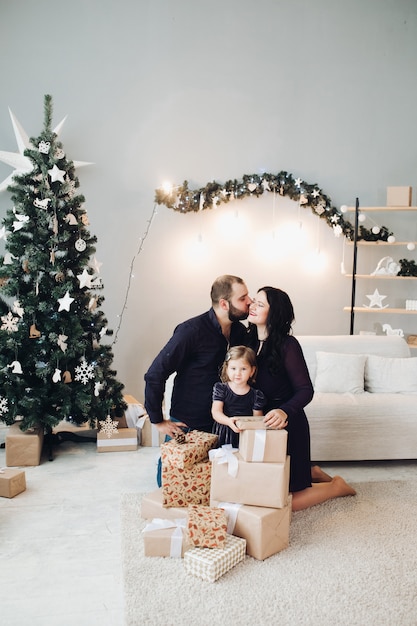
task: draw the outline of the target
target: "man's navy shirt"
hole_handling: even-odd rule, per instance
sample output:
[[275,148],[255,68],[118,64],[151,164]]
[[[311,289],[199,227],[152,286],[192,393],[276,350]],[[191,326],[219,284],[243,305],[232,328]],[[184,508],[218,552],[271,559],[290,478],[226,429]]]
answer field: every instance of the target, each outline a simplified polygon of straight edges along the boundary
[[162,403],[166,381],[173,372],[177,373],[175,378],[171,401],[170,416],[185,423],[191,428],[211,432],[213,423],[211,412],[213,385],[219,381],[220,372],[228,347],[246,343],[246,327],[240,322],[232,322],[229,345],[223,334],[213,308],[178,325],[169,341],[156,357],[145,375],[145,407],[152,423],[158,423],[163,420]]

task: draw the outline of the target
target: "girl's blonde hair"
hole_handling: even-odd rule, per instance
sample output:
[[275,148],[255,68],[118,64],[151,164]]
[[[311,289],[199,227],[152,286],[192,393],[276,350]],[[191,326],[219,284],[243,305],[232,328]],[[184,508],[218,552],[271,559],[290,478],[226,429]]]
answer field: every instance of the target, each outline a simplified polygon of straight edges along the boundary
[[223,383],[228,381],[227,371],[227,367],[230,360],[234,360],[243,359],[249,364],[251,368],[255,368],[253,376],[249,378],[248,382],[252,385],[255,381],[257,369],[256,355],[253,349],[242,345],[238,345],[230,348],[226,354],[224,362],[222,366],[220,374],[220,378]]

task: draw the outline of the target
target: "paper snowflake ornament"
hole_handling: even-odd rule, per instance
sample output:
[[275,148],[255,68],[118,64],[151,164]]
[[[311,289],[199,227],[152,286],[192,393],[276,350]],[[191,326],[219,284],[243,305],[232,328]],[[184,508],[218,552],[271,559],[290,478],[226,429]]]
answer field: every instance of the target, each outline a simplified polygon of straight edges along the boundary
[[10,310],[7,315],[3,316],[1,316],[1,320],[3,323],[2,322],[1,330],[5,330],[8,332],[17,332],[18,328],[17,326],[19,319],[18,317],[14,317]]
[[384,306],[382,304],[382,300],[386,298],[387,296],[379,294],[379,293],[378,289],[375,289],[374,293],[366,296],[369,300],[370,300],[369,305],[363,305],[367,308],[386,308],[389,306],[388,304]]
[[0,396],[0,415],[3,415],[7,413],[8,411],[8,401],[6,397]]
[[64,310],[69,311],[71,303],[74,301],[74,298],[71,298],[68,291],[67,291],[64,297],[58,299],[59,305],[58,312],[60,312]]
[[113,421],[110,416],[107,416],[106,420],[105,421],[101,420],[99,422],[101,429],[100,427],[100,432],[104,432],[107,437],[107,438],[111,438],[113,434],[117,434],[118,432],[118,421]]
[[95,378],[94,369],[94,365],[87,363],[84,357],[83,357],[80,365],[75,368],[75,381],[78,381],[85,385],[91,379]]

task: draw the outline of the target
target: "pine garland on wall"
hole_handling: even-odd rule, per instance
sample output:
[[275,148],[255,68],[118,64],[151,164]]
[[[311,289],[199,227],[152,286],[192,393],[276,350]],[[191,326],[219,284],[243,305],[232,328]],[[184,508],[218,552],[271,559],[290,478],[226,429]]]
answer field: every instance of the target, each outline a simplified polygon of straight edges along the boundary
[[[181,213],[196,212],[203,210],[212,209],[221,204],[250,197],[260,197],[267,193],[275,193],[293,200],[303,207],[308,208],[318,217],[326,221],[327,225],[331,227],[336,237],[343,235],[350,240],[354,240],[354,227],[349,221],[344,219],[342,211],[333,206],[330,197],[321,190],[316,183],[311,184],[285,171],[281,171],[276,174],[269,173],[245,175],[240,179],[227,180],[223,185],[215,181],[207,183],[204,187],[193,190],[189,188],[187,179],[181,186],[168,188],[162,187],[155,190],[155,202]],[[359,228],[358,239],[386,241],[388,237],[392,234],[386,227],[382,227],[377,235],[366,229],[361,225]]]

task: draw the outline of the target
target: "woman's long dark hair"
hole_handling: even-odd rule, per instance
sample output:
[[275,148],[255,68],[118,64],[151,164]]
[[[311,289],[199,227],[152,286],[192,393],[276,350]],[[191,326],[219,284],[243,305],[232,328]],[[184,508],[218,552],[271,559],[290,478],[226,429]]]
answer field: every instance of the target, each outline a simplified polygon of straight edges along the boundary
[[[285,338],[292,333],[292,324],[295,318],[293,306],[287,293],[280,289],[268,286],[259,289],[258,293],[262,291],[265,293],[267,301],[270,307],[266,323],[267,335],[267,339],[263,349],[263,353],[266,357],[269,371],[273,374],[277,373],[280,367],[282,352],[282,345]],[[255,325],[250,324],[249,329],[249,335],[253,341],[257,334]]]

